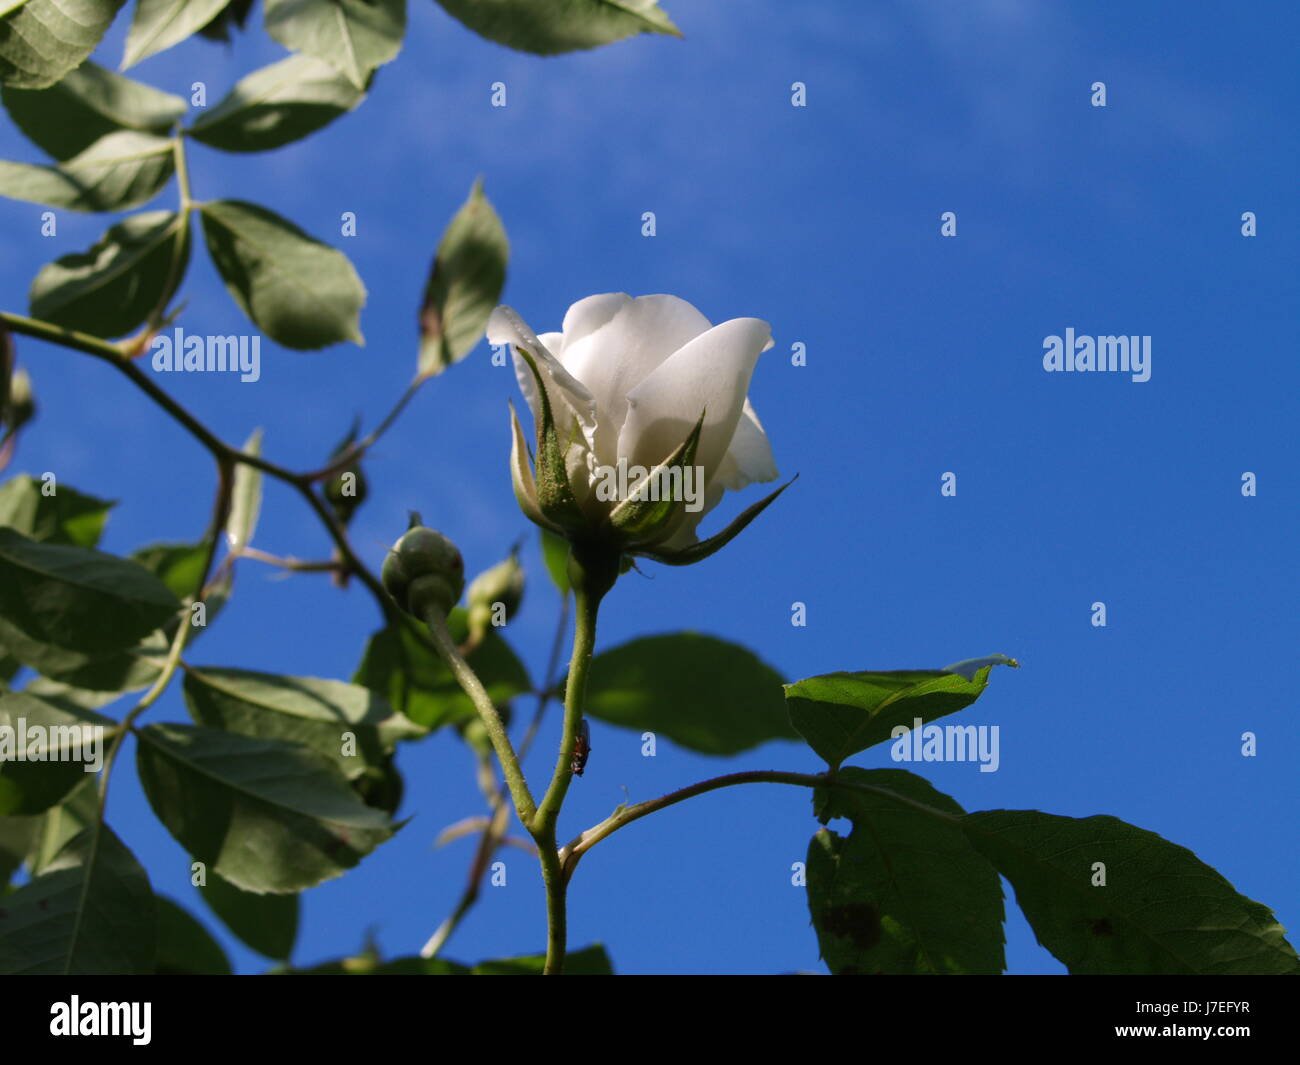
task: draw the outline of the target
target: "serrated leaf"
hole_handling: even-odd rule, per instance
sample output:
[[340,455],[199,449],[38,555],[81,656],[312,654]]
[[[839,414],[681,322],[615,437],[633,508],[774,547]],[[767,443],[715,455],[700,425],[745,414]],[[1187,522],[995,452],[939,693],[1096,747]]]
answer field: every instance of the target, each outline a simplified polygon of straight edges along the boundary
[[656,0],[438,0],[441,6],[470,29],[484,37],[518,50],[545,56],[600,46],[645,32],[682,36]]
[[165,896],[156,896],[158,920],[158,939],[154,973],[158,975],[231,975],[231,966],[222,948],[198,920],[176,902]]
[[276,960],[285,960],[289,958],[296,940],[299,922],[300,904],[298,895],[254,894],[240,889],[213,873],[200,888],[204,901],[228,929],[245,945],[263,955]]
[[182,687],[191,716],[197,724],[256,738],[278,739],[302,744],[332,761],[349,781],[362,775],[369,767],[380,765],[399,740],[419,737],[427,731],[398,714],[371,689],[339,681],[307,677],[291,677],[251,671],[210,667],[189,667]]
[[406,26],[406,0],[265,0],[265,28],[271,37],[292,51],[305,53],[328,62],[346,76],[359,89],[365,89],[371,72],[394,58],[400,50]]
[[[1108,815],[1077,819],[1028,810],[993,810],[967,814],[960,822],[972,844],[1013,884],[1018,903],[1041,943],[1075,974],[1300,974],[1300,961],[1270,909],[1238,893],[1223,876],[1187,849]],[[1097,880],[1104,871],[1104,886]]]
[[947,670],[913,670],[882,672],[839,672],[812,677],[784,686],[790,721],[809,744],[834,770],[846,758],[890,738],[895,727],[912,728],[916,719],[926,722],[956,712],[972,704],[985,690],[990,669],[997,664],[1017,664],[1003,655],[973,663],[960,663]]
[[[226,524],[226,535],[229,551],[236,555],[251,544],[260,512],[262,493],[262,470],[245,463],[239,463],[235,469],[230,508]],[[253,431],[245,442],[241,450],[248,454],[260,456],[263,431],[260,427]]]
[[185,113],[186,105],[183,99],[108,70],[88,60],[47,89],[33,90],[5,87],[0,90],[0,98],[13,121],[31,141],[59,161],[71,159],[107,134],[121,130],[132,130],[159,135],[166,134]]
[[56,483],[53,495],[43,492],[44,481],[39,482],[26,474],[12,478],[0,487],[0,526],[7,526],[36,541],[92,548],[97,544],[113,502],[97,499]]
[[0,196],[84,212],[122,211],[137,206],[153,198],[169,181],[174,171],[174,151],[171,139],[129,130],[108,133],[82,152],[57,167],[0,161]]
[[39,814],[63,801],[77,786],[102,767],[104,755],[116,729],[116,722],[94,711],[68,703],[57,705],[24,691],[0,692],[0,815],[27,816]]
[[264,208],[238,201],[214,201],[200,208],[204,232],[212,260],[236,303],[261,330],[283,346],[300,350],[316,349],[345,340],[364,344],[358,316],[366,298],[365,288],[345,254],[314,239],[283,218]]
[[394,833],[386,815],[362,803],[329,760],[301,745],[247,737],[193,726],[152,724],[138,730],[137,764],[143,788],[157,816],[193,857],[240,889],[257,893],[295,893],[342,874]]
[[326,62],[310,56],[294,55],[257,71],[240,80],[225,98],[195,121],[188,133],[192,138],[212,147],[231,152],[254,152],[274,149],[301,139],[354,109],[366,94]]
[[637,639],[594,656],[588,672],[586,715],[629,729],[659,733],[692,750],[715,755],[731,755],[771,740],[797,738],[785,712],[781,676],[748,649],[712,636],[684,632]]
[[[821,818],[849,817],[854,827],[846,838],[824,828],[810,842],[806,871],[809,906],[822,955],[833,974],[998,974],[1005,966],[1002,925],[1004,917],[1001,883],[996,871],[971,845],[956,821],[939,819],[888,796],[830,787],[817,790],[814,802]],[[842,781],[879,787],[960,818],[961,806],[918,776],[896,769],[870,770],[848,767],[837,775]]]
[[133,18],[127,37],[121,68],[126,69],[153,55],[184,41],[218,16],[230,0],[137,0]]
[[432,377],[466,356],[483,336],[489,316],[499,302],[505,281],[509,247],[502,223],[483,192],[482,181],[476,181],[466,202],[458,211],[442,236],[425,290],[420,315],[421,336],[418,377]]
[[42,89],[54,84],[83,62],[96,47],[126,0],[28,0],[20,6],[10,4],[0,20],[0,84],[27,89]]
[[154,897],[145,871],[107,825],[94,825],[70,840],[39,876],[5,899],[0,910],[0,975],[142,975],[153,971],[156,949],[157,921]]
[[35,542],[8,528],[0,528],[0,643],[16,659],[48,675],[75,669],[96,659],[125,650],[174,617],[181,606],[166,586],[145,568],[133,562],[86,548]]
[[31,315],[60,326],[106,338],[123,336],[142,324],[169,301],[183,280],[190,254],[189,228],[180,214],[168,210],[135,215],[111,227],[88,252],[66,255],[43,267],[32,283],[30,294]]
[[[414,621],[404,617],[398,626],[381,629],[370,638],[352,681],[381,694],[391,706],[425,729],[435,729],[447,724],[474,719],[477,711],[440,658],[421,636],[423,629]],[[502,704],[514,697],[531,689],[528,673],[508,644],[491,627],[467,658],[496,705]],[[463,644],[468,637],[467,613],[457,606],[448,616],[448,628],[457,644]]]

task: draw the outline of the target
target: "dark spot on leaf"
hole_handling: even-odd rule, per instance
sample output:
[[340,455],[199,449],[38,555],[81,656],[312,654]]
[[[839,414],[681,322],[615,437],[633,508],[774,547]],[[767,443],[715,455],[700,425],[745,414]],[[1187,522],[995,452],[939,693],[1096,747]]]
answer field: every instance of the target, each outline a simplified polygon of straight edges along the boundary
[[851,902],[842,905],[826,907],[822,912],[821,925],[827,933],[836,937],[849,939],[858,949],[867,950],[878,944],[882,934],[879,910],[873,903]]
[[1114,930],[1109,920],[1105,918],[1101,918],[1089,921],[1091,933],[1095,936],[1109,936],[1114,935]]

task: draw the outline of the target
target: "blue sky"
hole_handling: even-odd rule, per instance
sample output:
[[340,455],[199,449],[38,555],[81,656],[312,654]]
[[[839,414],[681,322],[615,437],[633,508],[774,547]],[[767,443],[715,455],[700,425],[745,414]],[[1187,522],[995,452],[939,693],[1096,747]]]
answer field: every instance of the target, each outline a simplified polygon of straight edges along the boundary
[[[248,157],[191,149],[195,196],[252,198],[347,251],[367,284],[366,344],[306,354],[264,348],[261,382],[173,378],[165,384],[229,441],[267,425],[265,452],[290,467],[317,464],[357,415],[373,426],[414,372],[416,310],[439,232],[480,174],[513,244],[506,298],[539,331],[556,328],[569,302],[599,291],[674,292],[715,320],[752,315],[771,321],[776,347],[761,358],[750,394],[794,488],[728,549],[698,567],[627,576],[606,603],[600,645],[688,626],[751,646],[790,680],[836,669],[925,668],[999,651],[1021,659],[1020,671],[1000,671],[966,721],[1001,727],[1001,768],[929,765],[925,775],[969,809],[1034,808],[1075,816],[1111,813],[1190,848],[1296,932],[1300,918],[1293,658],[1297,641],[1296,254],[1295,11],[1291,4],[1072,3],[713,3],[667,0],[686,40],[644,37],[589,53],[540,60],[479,40],[426,0],[413,0],[407,44],[359,110],[294,148]],[[789,881],[815,827],[806,793],[774,786],[731,789],[681,805],[620,832],[586,858],[571,888],[571,942],[604,941],[619,972],[757,973],[820,968],[803,892]],[[12,466],[118,500],[103,546],[124,553],[147,541],[196,538],[209,514],[209,459],[109,369],[74,353],[20,343],[42,407]],[[460,543],[472,573],[496,561],[527,528],[509,492],[507,403],[516,386],[483,347],[423,391],[368,464],[373,497],[353,522],[354,542],[375,566],[413,508]],[[354,871],[307,894],[296,962],[304,965],[357,951],[369,929],[388,955],[413,954],[455,902],[473,844],[431,849],[439,830],[481,808],[462,746],[444,734],[401,752],[411,824]],[[195,661],[318,676],[350,677],[378,614],[362,588],[341,593],[312,576],[284,580],[252,562],[240,569],[235,600],[191,656]],[[819,767],[811,751],[786,743],[718,761],[660,744],[655,759],[641,758],[639,737],[594,723],[592,767],[570,792],[561,837],[602,819],[613,807],[733,769]],[[508,886],[490,889],[445,952],[464,961],[541,949],[541,885],[531,860],[507,851]],[[62,213],[57,238],[39,237],[39,207],[1,200],[0,305],[17,311],[40,264],[93,243],[106,221]],[[204,79],[214,102],[237,77],[283,54],[259,29],[227,48],[195,41],[142,63],[132,75],[179,94]],[[154,819],[130,772],[115,775],[109,820],[147,867],[156,887],[207,914],[188,884],[188,858]],[[1066,331],[1152,337],[1152,378],[1043,372],[1043,338]],[[256,544],[273,553],[322,556],[326,540],[296,497],[271,483]],[[195,249],[183,326],[196,334],[246,331],[204,252]],[[540,672],[557,604],[530,546],[531,584],[512,641]],[[1008,971],[1062,972],[1010,905]],[[0,157],[37,162],[39,153],[1,119]],[[169,692],[150,717],[185,720],[178,691]],[[116,66],[126,26],[121,20],[99,58]],[[218,931],[244,972],[265,964]],[[550,734],[529,763],[539,776],[553,761]],[[358,213],[357,237],[338,237],[341,212]],[[958,236],[939,236],[943,211],[957,213]],[[790,626],[792,602],[807,603],[808,627]],[[792,82],[806,82],[808,107],[790,106]],[[1240,756],[1242,732],[1258,734],[1258,756]],[[1257,213],[1258,237],[1240,235],[1242,212]],[[494,81],[506,83],[508,107],[488,105]],[[1107,107],[1090,106],[1092,82],[1107,83]],[[1107,627],[1090,625],[1092,602],[1107,603]],[[1258,496],[1242,498],[1242,472],[1258,475]],[[656,212],[657,236],[641,237],[642,212]],[[946,471],[958,474],[956,498],[939,496]],[[886,747],[852,761],[890,766]],[[807,366],[790,365],[794,342],[807,345]]]

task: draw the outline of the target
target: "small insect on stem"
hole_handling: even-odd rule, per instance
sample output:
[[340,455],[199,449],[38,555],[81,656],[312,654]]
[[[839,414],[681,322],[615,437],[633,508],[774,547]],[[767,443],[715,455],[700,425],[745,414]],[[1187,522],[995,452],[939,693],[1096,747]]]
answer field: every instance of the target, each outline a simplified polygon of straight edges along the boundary
[[582,776],[591,752],[588,722],[583,718],[580,723],[571,761],[571,771],[578,776]]

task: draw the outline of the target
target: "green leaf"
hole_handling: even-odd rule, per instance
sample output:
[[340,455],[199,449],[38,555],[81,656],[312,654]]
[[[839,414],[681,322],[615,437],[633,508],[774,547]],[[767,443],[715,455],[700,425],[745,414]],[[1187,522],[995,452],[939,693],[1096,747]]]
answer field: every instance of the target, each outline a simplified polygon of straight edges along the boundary
[[217,269],[237,304],[260,329],[283,346],[300,350],[315,349],[346,340],[364,344],[358,316],[366,298],[365,288],[346,255],[312,238],[286,220],[267,209],[239,201],[217,201],[202,205],[201,215],[208,248]]
[[[136,549],[130,557],[159,577],[178,599],[186,598],[194,594],[204,569],[209,548],[205,544],[175,543],[159,543]],[[209,608],[207,621],[211,621],[214,611]]]
[[[370,638],[353,681],[381,694],[393,707],[426,730],[476,718],[476,709],[426,639],[427,634],[414,620],[404,617],[399,625],[382,628]],[[495,629],[488,629],[481,643],[466,659],[478,675],[495,704],[500,705],[532,688],[526,669]],[[457,644],[465,643],[468,633],[466,611],[456,607],[448,617],[449,630]]]
[[359,89],[366,89],[371,71],[393,59],[400,50],[406,26],[406,0],[265,0],[265,28],[271,37],[292,51],[301,52],[324,60],[341,72]]
[[[596,944],[577,951],[565,953],[564,975],[614,975],[612,964],[603,945]],[[472,967],[471,974],[476,975],[541,975],[545,964],[545,955],[531,955],[484,961]]]
[[394,833],[387,816],[361,802],[330,761],[300,745],[187,726],[153,723],[138,731],[137,764],[142,786],[157,816],[193,857],[236,886],[255,893],[294,893],[342,874]]
[[31,315],[60,326],[106,338],[123,336],[145,322],[157,310],[165,306],[182,282],[190,254],[189,228],[182,215],[167,210],[134,215],[111,227],[88,252],[66,255],[43,267],[34,280],[30,292]]
[[0,196],[84,212],[122,211],[141,204],[153,198],[169,181],[174,171],[173,142],[167,138],[129,130],[108,134],[74,157],[57,167],[0,161]]
[[[1300,973],[1300,961],[1270,909],[1239,894],[1225,878],[1185,848],[1108,815],[1077,819],[1033,811],[994,810],[966,814],[961,823],[971,842],[1013,885],[1018,903],[1042,944],[1075,974],[1203,974],[1226,975]],[[1098,886],[1099,862],[1104,868],[1104,886]]]
[[556,534],[544,528],[539,528],[543,561],[548,574],[558,590],[564,595],[572,589],[568,571],[568,564],[570,553],[570,547],[568,541]]
[[40,830],[42,817],[22,817],[0,816],[0,899],[4,896],[6,887],[13,875],[22,865]]
[[232,152],[254,152],[274,149],[301,139],[355,108],[366,95],[327,63],[309,56],[295,55],[257,71],[240,80],[223,100],[196,120],[189,132],[194,139],[215,148]]
[[442,7],[469,28],[484,37],[517,50],[544,55],[550,55],[600,46],[644,32],[681,36],[680,32],[655,0],[438,0]]
[[482,181],[478,180],[442,236],[426,287],[420,314],[421,335],[418,378],[432,377],[465,357],[483,336],[489,316],[499,302],[505,281],[509,247],[502,223],[483,192]]
[[156,903],[144,870],[106,824],[89,828],[67,843],[42,874],[6,898],[0,912],[0,975],[139,975],[153,972],[157,931]]
[[0,98],[13,121],[31,141],[59,162],[71,159],[108,134],[121,130],[132,130],[159,135],[165,135],[185,115],[186,105],[183,99],[105,69],[87,60],[48,89],[35,90],[6,87],[0,90]]
[[254,894],[240,889],[217,875],[210,875],[200,889],[205,902],[228,929],[245,945],[263,955],[276,960],[288,960],[295,944],[299,922],[300,904],[298,895]]
[[[229,551],[233,554],[237,554],[249,546],[255,531],[260,512],[262,493],[262,470],[245,463],[239,463],[235,470],[230,509],[226,524],[226,534]],[[263,431],[260,427],[252,432],[241,449],[245,453],[260,457]]]
[[0,643],[16,659],[48,675],[71,670],[108,655],[125,650],[174,617],[181,605],[159,579],[137,563],[86,548],[35,542],[8,528],[0,528]]
[[24,691],[0,692],[0,815],[28,816],[40,813],[64,800],[75,788],[100,768],[117,723],[102,715],[71,703],[53,704]]
[[912,728],[916,719],[926,722],[959,711],[974,702],[985,689],[990,669],[997,664],[1018,665],[1003,655],[986,659],[960,664],[945,670],[918,670],[883,672],[839,672],[812,677],[784,686],[790,721],[813,749],[835,770],[846,758],[890,738],[895,727]]
[[159,975],[231,975],[231,965],[222,948],[198,920],[185,909],[168,897],[156,896],[158,923],[158,938],[155,973]]
[[126,69],[153,55],[184,41],[218,16],[230,0],[138,0],[126,42],[122,68]]
[[244,29],[245,23],[252,6],[253,0],[230,0],[227,4],[209,24],[199,29],[199,34],[208,40],[220,42],[230,42],[230,29],[232,25],[240,30]]
[[94,50],[125,0],[28,0],[20,6],[9,3],[0,21],[0,84],[26,89],[42,89],[54,84],[83,62]]
[[[97,499],[53,482],[38,481],[27,475],[18,475],[0,486],[0,526],[7,526],[36,541],[92,548],[97,544],[113,502]],[[47,483],[54,489],[51,495],[43,490]]]
[[625,728],[664,734],[681,746],[707,754],[731,755],[774,739],[797,739],[787,717],[781,695],[782,677],[747,649],[711,636],[685,632],[637,639],[594,656],[588,676],[587,715]]
[[[809,905],[822,956],[834,974],[998,974],[1004,969],[1002,888],[997,872],[970,844],[956,820],[942,820],[888,796],[830,787],[816,790],[814,804],[821,819],[848,817],[854,826],[847,838],[824,828],[810,842],[806,871]],[[847,766],[838,776],[841,781],[879,787],[959,818],[963,811],[958,804],[916,775],[898,769],[866,770]]]
[[25,860],[33,877],[42,875],[70,840],[97,822],[99,808],[97,778],[92,775],[82,774],[86,778],[61,802],[36,818],[14,819],[35,822],[32,844]]
[[339,681],[207,667],[189,667],[182,687],[191,716],[197,724],[256,738],[277,739],[303,744],[333,762],[349,781],[362,775],[368,767],[380,765],[399,740],[419,737],[426,731],[393,711],[373,690]]

